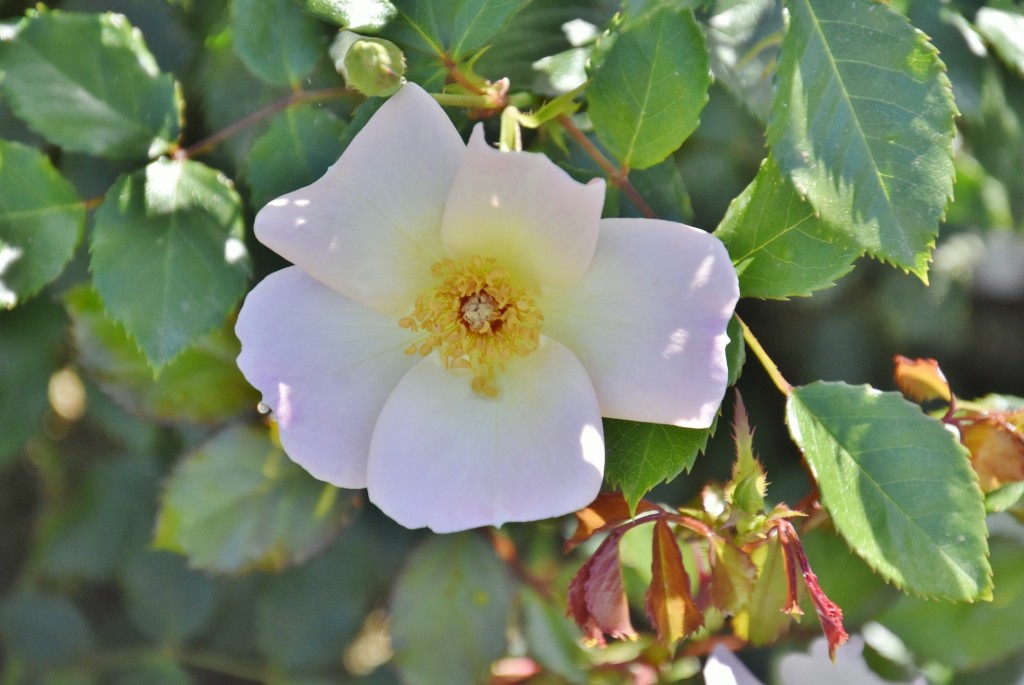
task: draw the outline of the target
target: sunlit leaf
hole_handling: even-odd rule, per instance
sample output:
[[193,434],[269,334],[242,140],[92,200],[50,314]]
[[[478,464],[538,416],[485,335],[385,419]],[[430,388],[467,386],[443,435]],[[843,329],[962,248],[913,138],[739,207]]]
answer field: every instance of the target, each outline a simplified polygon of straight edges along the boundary
[[568,597],[569,613],[591,643],[604,644],[604,633],[620,639],[632,638],[637,635],[630,621],[627,598],[623,587],[622,572],[618,548],[619,541],[627,529],[621,528],[612,531],[580,569],[570,583]]
[[0,42],[0,87],[13,111],[48,140],[65,148],[115,158],[144,158],[168,151],[179,135],[181,102],[172,76],[161,73],[143,40],[121,14],[67,13],[43,9],[30,13],[13,36]]
[[991,590],[983,499],[965,451],[941,423],[922,414],[919,408],[895,393],[883,393],[869,387],[820,382],[794,389],[787,403],[787,424],[816,478],[822,502],[831,515],[837,529],[856,552],[887,580],[906,590],[920,595],[972,600],[987,597]]
[[699,451],[703,450],[710,434],[710,429],[692,429],[673,426],[611,419],[604,419],[606,451],[605,479],[611,485],[620,488],[631,508],[635,508],[644,494],[660,482],[671,480],[683,471],[691,468]]
[[566,542],[566,551],[591,538],[594,534],[607,528],[631,520],[634,516],[650,511],[656,511],[657,507],[645,501],[640,501],[638,505],[632,506],[619,493],[611,492],[603,492],[590,505],[576,512],[577,527],[572,538]]
[[589,104],[588,113],[597,134],[623,167],[642,169],[660,162],[677,149],[697,127],[700,113],[707,101],[710,75],[703,36],[691,12],[665,9],[652,13],[628,25],[618,36],[606,55],[587,92]]
[[930,252],[952,190],[953,175],[952,154],[955,109],[948,80],[934,48],[900,16],[883,3],[861,0],[841,4],[830,0],[792,0],[786,4],[791,17],[778,68],[778,88],[767,139],[779,165],[822,218],[871,255],[908,270],[925,280]]
[[396,13],[396,9],[390,0],[294,0],[301,6],[311,13],[327,20],[343,28],[356,32],[374,33],[384,27],[387,23]]
[[391,627],[397,665],[409,685],[433,685],[437,683],[469,683],[485,681],[491,663],[506,652],[506,630],[512,590],[507,570],[483,537],[472,533],[430,537],[414,552],[396,583],[391,598]]
[[350,495],[338,494],[332,487],[314,479],[287,458],[283,451],[270,440],[266,430],[248,426],[232,426],[214,436],[183,460],[167,481],[155,534],[155,546],[185,553],[194,567],[225,573],[233,573],[256,567],[277,569],[305,560],[324,546],[351,515]]
[[693,633],[703,625],[704,617],[690,596],[690,579],[684,567],[679,547],[670,526],[663,518],[654,523],[652,566],[652,579],[645,598],[645,610],[662,642],[671,645]]
[[326,39],[319,23],[302,12],[297,4],[288,0],[232,0],[232,31],[236,52],[250,70],[260,78],[270,83],[298,85],[312,69],[325,52]]
[[1024,481],[1024,409],[1013,412],[992,412],[957,421],[963,445],[970,451],[972,465],[978,474],[982,490],[987,493],[1011,482]]
[[1006,6],[1008,7],[980,7],[974,17],[974,24],[978,31],[993,47],[995,51],[1005,63],[1016,71],[1019,75],[1024,76],[1024,11],[1019,7]]
[[0,140],[0,308],[10,308],[30,297],[60,274],[73,255],[81,237],[85,221],[85,208],[73,187],[54,169],[45,155],[35,149],[16,143]]
[[818,290],[831,287],[836,280],[850,271],[863,250],[850,240],[844,238],[815,212],[814,208],[794,189],[791,182],[781,174],[773,158],[769,157],[762,165],[755,179],[730,205],[726,214],[715,233],[726,245],[739,276],[741,296],[771,299],[786,299],[797,296],[808,296]]
[[240,199],[225,176],[197,162],[163,160],[122,178],[111,188],[96,214],[91,243],[91,269],[95,285],[108,310],[139,345],[153,367],[158,369],[222,324],[245,290],[250,265],[243,240],[244,230]]
[[952,395],[949,383],[939,367],[938,362],[934,359],[911,359],[898,355],[894,359],[895,369],[894,373],[897,386],[902,394],[910,399],[919,402],[938,399],[950,402]]
[[710,589],[713,606],[724,614],[736,614],[745,607],[754,589],[757,573],[757,569],[749,556],[736,547],[722,540],[714,540],[711,550],[712,554],[711,582]]
[[773,75],[783,31],[782,4],[780,0],[718,0],[712,4],[712,13],[707,22],[707,32],[711,69],[717,81],[739,97],[740,101],[762,121],[767,119],[774,95]]
[[530,0],[453,0],[449,2],[423,2],[419,0],[391,0],[397,10],[397,16],[388,27],[388,35],[401,45],[436,56],[447,55],[457,60],[485,46],[490,39],[498,33],[514,14],[523,8]]
[[726,487],[726,495],[730,503],[749,514],[761,513],[764,509],[767,490],[767,478],[763,467],[755,457],[753,450],[753,433],[742,398],[737,391],[734,412],[733,433],[736,452],[736,460],[733,465],[732,476]]

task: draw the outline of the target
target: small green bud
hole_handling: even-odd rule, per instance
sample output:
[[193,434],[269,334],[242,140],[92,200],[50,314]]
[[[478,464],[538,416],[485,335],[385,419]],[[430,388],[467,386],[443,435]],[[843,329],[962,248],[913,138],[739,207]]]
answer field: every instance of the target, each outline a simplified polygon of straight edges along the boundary
[[341,31],[329,50],[331,56],[335,61],[335,68],[345,79],[348,86],[370,96],[387,96],[397,91],[404,81],[405,59],[401,50],[393,43],[384,39],[364,36],[347,31]]

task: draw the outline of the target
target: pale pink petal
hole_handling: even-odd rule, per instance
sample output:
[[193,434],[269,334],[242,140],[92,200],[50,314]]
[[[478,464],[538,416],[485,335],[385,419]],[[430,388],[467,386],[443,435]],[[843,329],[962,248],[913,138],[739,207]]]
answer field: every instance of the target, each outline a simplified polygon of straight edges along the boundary
[[601,221],[601,232],[593,263],[584,281],[575,290],[545,298],[539,303],[545,317],[544,333],[566,345],[580,359],[595,385],[603,416],[690,427],[707,427],[712,422],[728,383],[725,350],[728,340],[725,331],[738,297],[738,279],[723,244],[716,238],[698,229],[667,221],[640,219],[608,219]]
[[434,355],[422,361],[400,381],[381,413],[372,439],[368,477],[369,498],[386,513],[409,529],[426,526],[440,533],[508,522],[543,519],[572,512],[590,503],[599,491],[603,474],[604,452],[602,424],[592,386],[582,366],[565,347],[549,339],[528,356],[514,359],[497,379],[499,395],[492,399],[471,390],[469,377],[441,368]]
[[274,410],[283,446],[290,458],[318,478],[341,487],[365,488],[367,459],[374,422],[387,398],[402,377],[420,358],[403,354],[410,334],[399,327],[395,318],[385,317],[339,294],[292,266],[269,275],[249,293],[237,319],[236,333],[243,345],[237,364],[249,382],[263,393],[263,401]]
[[405,314],[419,293],[432,282],[430,266],[444,256],[440,236],[444,205],[465,151],[461,138],[439,105],[417,85],[407,84],[377,111],[333,166],[317,182],[270,202],[255,218],[255,232],[260,241],[339,293],[387,314]]
[[[752,675],[746,667],[731,651],[720,644],[715,646],[706,663],[703,670],[705,685],[762,685],[760,681]],[[822,681],[806,681],[807,683],[816,682],[829,682],[827,677]]]
[[450,256],[460,258],[475,256],[494,257],[522,283],[538,288],[563,289],[579,282],[585,273],[594,253],[604,196],[604,180],[596,179],[587,184],[578,183],[543,155],[523,152],[500,152],[486,143],[481,126],[473,131],[463,162],[450,192],[444,216],[443,239]]

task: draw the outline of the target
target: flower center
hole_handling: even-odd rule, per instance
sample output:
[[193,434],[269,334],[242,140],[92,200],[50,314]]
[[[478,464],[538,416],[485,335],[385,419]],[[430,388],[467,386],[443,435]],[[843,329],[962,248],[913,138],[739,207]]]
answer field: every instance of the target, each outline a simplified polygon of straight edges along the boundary
[[413,332],[422,332],[427,334],[405,350],[406,354],[428,355],[436,349],[446,369],[469,369],[473,375],[471,386],[474,391],[493,397],[497,394],[496,377],[513,356],[525,356],[538,347],[543,317],[529,291],[515,286],[507,272],[498,266],[496,260],[477,256],[465,260],[445,259],[431,266],[432,273],[441,279],[441,284],[420,294],[411,315],[400,320],[399,325]]

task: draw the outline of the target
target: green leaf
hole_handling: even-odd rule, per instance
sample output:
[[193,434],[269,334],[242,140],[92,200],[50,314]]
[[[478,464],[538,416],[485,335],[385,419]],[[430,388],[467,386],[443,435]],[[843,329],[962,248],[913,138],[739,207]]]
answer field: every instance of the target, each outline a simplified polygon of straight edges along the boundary
[[236,52],[253,74],[270,83],[299,87],[303,78],[310,73],[325,51],[326,39],[319,22],[303,13],[297,5],[289,0],[232,0],[231,23]]
[[250,205],[257,210],[273,199],[287,192],[311,183],[320,177],[340,156],[342,149],[341,137],[346,125],[328,110],[318,106],[291,107],[272,119],[268,130],[255,141],[247,163],[246,176],[251,189]]
[[677,149],[697,127],[700,113],[707,101],[710,82],[707,52],[701,31],[691,12],[662,9],[628,25],[608,51],[588,90],[589,116],[600,139],[624,167],[642,169],[660,162]]
[[404,48],[413,49],[436,56],[446,55],[454,60],[458,60],[485,46],[491,38],[498,34],[514,14],[528,4],[529,0],[452,0],[448,2],[423,2],[419,0],[392,0],[398,12],[396,19],[388,26],[387,35]]
[[842,537],[876,572],[903,589],[921,595],[970,601],[991,596],[983,497],[963,446],[942,425],[896,393],[883,393],[866,386],[819,382],[794,389],[787,403],[787,422],[793,439],[801,449],[816,478],[823,503]]
[[484,682],[492,662],[505,654],[507,622],[511,605],[512,586],[506,569],[484,537],[474,533],[430,537],[414,553],[396,584],[391,599],[391,627],[395,653],[395,662],[409,685],[435,685]]
[[160,654],[156,654],[127,669],[119,671],[112,685],[138,685],[143,682],[147,685],[191,685],[195,682],[186,670],[170,657]]
[[303,565],[271,577],[259,596],[256,614],[257,639],[261,652],[274,664],[294,674],[307,673],[328,668],[337,663],[342,652],[362,628],[368,614],[382,599],[413,539],[413,534],[372,511],[363,511],[355,521],[344,529],[336,542],[322,553]]
[[0,85],[11,109],[35,131],[63,148],[114,158],[145,158],[166,152],[173,146],[179,134],[182,104],[173,77],[161,73],[143,40],[122,15],[73,13],[42,10],[32,12],[18,26],[17,34],[7,40],[0,40]]
[[74,189],[52,166],[46,156],[33,148],[16,143],[0,140],[0,307],[13,307],[32,295],[59,275],[73,255],[81,236],[85,221],[85,208]]
[[375,33],[384,27],[396,14],[396,9],[390,0],[294,0],[310,13],[332,22],[341,27],[359,33]]
[[205,336],[162,368],[158,379],[154,378],[149,363],[122,326],[110,318],[94,289],[83,284],[66,293],[65,301],[72,320],[72,332],[79,363],[105,392],[130,412],[161,421],[216,422],[228,419],[256,406],[260,396],[245,380],[234,363],[241,348],[231,330],[224,329]]
[[202,573],[187,568],[185,559],[173,554],[145,551],[135,555],[125,569],[121,579],[121,585],[128,614],[136,626],[153,639],[161,642],[180,643],[198,633],[206,624],[214,612],[216,587],[213,580]]
[[1024,633],[1020,629],[1020,618],[1024,613],[1024,546],[1003,538],[992,538],[991,558],[995,582],[993,601],[965,605],[929,602],[910,597],[903,597],[877,620],[898,635],[920,660],[934,660],[960,670],[994,663],[1024,649]]
[[314,479],[292,462],[262,428],[235,425],[217,434],[184,459],[170,477],[161,500],[155,543],[158,548],[179,551],[187,555],[194,567],[216,572],[235,573],[255,567],[279,568],[305,560],[324,546],[351,515],[347,496],[338,497],[336,489]]
[[92,648],[94,640],[90,627],[76,607],[64,599],[54,596],[27,594],[19,594],[5,600],[0,606],[0,633],[8,656],[22,659],[31,664],[50,666],[63,666],[73,663]]
[[711,429],[694,429],[665,425],[613,419],[604,419],[604,427],[606,450],[605,478],[609,485],[620,488],[630,507],[634,509],[643,495],[660,482],[672,480],[684,470],[688,470],[692,467],[698,453],[705,448]]
[[778,69],[778,88],[767,136],[777,163],[821,216],[869,254],[908,270],[926,280],[929,257],[953,184],[952,149],[955,109],[948,80],[934,47],[904,19],[882,3],[865,0],[837,3],[830,0],[792,0],[787,3],[791,18]]
[[[639,193],[643,197],[659,219],[686,223],[692,220],[693,214],[690,198],[675,160],[670,158],[654,166],[645,169],[632,171],[629,175],[630,182]],[[621,189],[614,188],[619,195],[619,217],[643,217],[643,213],[638,209]]]
[[556,603],[542,597],[535,591],[527,587],[523,589],[521,596],[523,615],[523,629],[530,655],[550,671],[577,685],[585,685],[587,678],[586,668],[588,661],[580,642],[580,632],[566,616],[561,602]]
[[788,179],[781,175],[773,159],[769,157],[762,165],[756,178],[732,203],[715,233],[725,244],[736,267],[742,296],[769,299],[786,299],[796,296],[809,296],[815,291],[832,286],[837,279],[850,271],[862,250],[816,215],[812,207],[797,193]]
[[713,4],[712,14],[707,20],[707,35],[711,68],[716,80],[736,96],[745,107],[762,121],[767,119],[775,92],[773,77],[784,27],[783,22],[782,4],[780,0],[719,0]]
[[57,356],[64,341],[66,319],[59,307],[41,299],[11,311],[0,310],[0,465],[18,452],[24,442],[41,429],[42,418],[48,407],[48,385],[50,377],[58,369]]
[[1024,12],[1018,7],[1001,8],[995,7],[983,7],[977,10],[974,21],[976,29],[992,46],[1001,59],[1019,75],[1024,77]]
[[742,611],[732,620],[737,636],[747,640],[754,646],[763,646],[772,642],[787,628],[792,620],[792,616],[784,610],[788,597],[788,589],[786,567],[781,547],[777,537],[770,537],[766,544],[754,550],[751,559],[758,569],[755,584]]
[[240,198],[223,175],[197,162],[162,159],[135,173],[122,177],[110,190],[96,214],[91,243],[91,268],[95,286],[113,317],[120,322],[139,345],[152,366],[157,370],[221,324],[244,292],[250,267],[243,240],[244,230]]
[[107,581],[113,579],[115,571],[132,553],[148,544],[152,529],[153,505],[159,474],[149,460],[133,456],[97,464],[90,469],[68,509],[49,525],[41,553],[42,568],[48,576],[60,579],[76,579],[94,581]]

